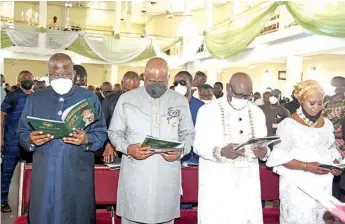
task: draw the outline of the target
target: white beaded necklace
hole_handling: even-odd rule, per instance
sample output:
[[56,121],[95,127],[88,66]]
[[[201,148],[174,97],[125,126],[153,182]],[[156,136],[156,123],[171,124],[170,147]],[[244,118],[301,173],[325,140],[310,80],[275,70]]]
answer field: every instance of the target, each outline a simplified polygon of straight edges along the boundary
[[314,122],[310,121],[305,115],[303,112],[301,105],[297,110],[296,112],[298,116],[302,119],[305,124],[310,127],[315,127],[318,123],[319,119],[318,119]]
[[[225,143],[229,143],[231,139],[232,133],[229,123],[230,119],[229,118],[229,113],[225,113],[223,105],[222,106],[223,100],[219,100],[219,109],[221,117],[222,126],[223,130]],[[250,123],[252,139],[253,138],[255,137],[255,128],[253,115],[250,103],[248,103],[248,110]]]

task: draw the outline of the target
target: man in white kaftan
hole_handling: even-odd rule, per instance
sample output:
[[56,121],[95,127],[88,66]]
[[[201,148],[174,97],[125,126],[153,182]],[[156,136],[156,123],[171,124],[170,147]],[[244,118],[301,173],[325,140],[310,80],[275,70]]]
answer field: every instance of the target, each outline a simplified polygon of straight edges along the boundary
[[[116,106],[108,131],[110,140],[117,150],[123,153],[119,180],[117,204],[117,214],[122,217],[121,224],[144,223],[163,223],[172,224],[180,215],[181,171],[180,158],[189,153],[194,139],[194,128],[187,98],[177,92],[167,89],[168,77],[168,68],[166,62],[158,57],[149,61],[145,69],[145,86],[122,94]],[[174,150],[164,153],[152,153],[149,148],[139,146],[148,135],[159,139],[184,142],[183,152]]]
[[[204,106],[199,110],[198,117],[196,124],[196,134],[195,141],[193,146],[196,154],[200,155],[199,164],[199,177],[198,224],[263,224],[262,212],[260,183],[258,157],[262,159],[266,159],[269,152],[266,147],[255,146],[255,147],[250,146],[240,151],[236,151],[233,149],[236,145],[247,141],[252,137],[262,137],[266,136],[267,132],[265,121],[265,116],[261,109],[249,102],[252,90],[250,77],[243,73],[237,73],[232,77],[233,85],[231,81],[227,86],[228,92],[227,96],[221,98]],[[248,82],[249,88],[245,89],[241,89],[241,85],[236,84],[236,80],[242,82]]]

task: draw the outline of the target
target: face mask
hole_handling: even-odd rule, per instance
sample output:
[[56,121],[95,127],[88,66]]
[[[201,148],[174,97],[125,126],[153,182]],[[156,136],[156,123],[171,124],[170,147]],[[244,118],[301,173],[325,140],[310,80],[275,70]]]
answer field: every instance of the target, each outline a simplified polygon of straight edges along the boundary
[[80,86],[78,87],[85,88],[86,90],[87,86]]
[[73,85],[73,83],[71,79],[61,78],[53,80],[50,81],[50,82],[53,89],[57,94],[62,95],[67,94],[71,89]]
[[21,87],[26,90],[30,90],[31,89],[33,85],[33,81],[31,80],[22,80],[21,83]]
[[248,100],[235,98],[236,97],[232,97],[231,93],[228,93],[227,95],[228,101],[234,109],[238,110],[242,110],[243,109],[247,106],[248,102]]
[[206,104],[210,103],[212,100],[202,100],[202,102],[204,102]]
[[5,88],[5,83],[2,83],[1,87],[4,88]]
[[139,87],[143,87],[144,85],[144,81],[142,80],[140,80]]
[[270,104],[274,105],[278,103],[278,99],[276,97],[272,96],[269,97]]
[[314,123],[318,120],[322,113],[322,109],[316,116],[309,115],[305,110],[302,104],[302,110],[304,114],[310,121]]
[[175,91],[179,93],[184,96],[186,95],[188,91],[186,86],[183,86],[179,84],[175,87]]
[[167,89],[166,85],[158,83],[151,83],[149,84],[145,87],[146,91],[151,97],[156,99],[157,98],[161,97],[167,90]]

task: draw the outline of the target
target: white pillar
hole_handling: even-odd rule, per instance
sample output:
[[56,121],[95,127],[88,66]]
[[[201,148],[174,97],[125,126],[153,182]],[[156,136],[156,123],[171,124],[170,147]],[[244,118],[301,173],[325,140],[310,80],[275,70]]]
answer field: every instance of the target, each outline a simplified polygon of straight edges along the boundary
[[292,23],[294,20],[290,13],[288,11],[285,5],[280,5],[279,8],[279,30],[281,30],[285,29],[285,27]]
[[115,15],[115,19],[113,28],[114,32],[114,35],[119,34],[120,34],[121,30],[121,16],[122,6],[121,8],[122,2],[120,1],[116,1]]
[[118,65],[114,64],[112,64],[111,67],[110,82],[113,85],[117,83],[118,83]]
[[0,56],[0,74],[3,74],[4,76],[4,57]]
[[41,27],[46,28],[47,26],[47,1],[40,1],[39,6],[39,27]]
[[205,28],[208,28],[212,26],[213,22],[213,5],[212,1],[208,0],[210,1],[205,2],[206,12],[206,16],[205,16],[206,21],[205,21],[206,23]]
[[303,61],[302,57],[298,56],[289,56],[288,58],[287,56],[286,73],[286,80],[285,91],[281,91],[287,96],[288,96],[292,93],[294,85],[299,82],[302,81]]
[[126,26],[127,26],[126,28],[128,33],[132,33],[132,27],[131,29],[132,23],[132,2],[127,2],[127,15]]
[[207,71],[207,82],[205,82],[213,87],[214,83],[218,81],[217,79],[218,77],[218,72],[217,68],[209,68]]
[[240,6],[241,1],[239,0],[236,0],[232,1],[231,9],[231,13],[230,17],[234,17],[235,16],[241,12],[241,4]]

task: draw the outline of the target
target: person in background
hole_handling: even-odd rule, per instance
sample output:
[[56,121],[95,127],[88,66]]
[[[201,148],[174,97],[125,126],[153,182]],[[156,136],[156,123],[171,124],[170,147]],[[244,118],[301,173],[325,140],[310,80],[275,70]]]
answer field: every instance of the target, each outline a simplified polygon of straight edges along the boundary
[[213,87],[207,84],[202,85],[199,89],[199,92],[200,100],[204,102],[206,104],[214,100],[216,100],[216,96],[215,98]]
[[292,101],[289,102],[284,105],[284,107],[291,113],[289,114],[294,114],[300,106],[300,105],[297,99],[294,95],[295,91],[293,89],[292,96],[291,94]]
[[96,87],[95,89],[95,93],[97,96],[101,94],[101,88],[100,87]]
[[18,162],[21,158],[24,159],[30,160],[30,154],[24,154],[19,145],[18,140],[17,130],[19,119],[23,111],[26,102],[28,97],[31,93],[31,89],[33,85],[33,76],[30,72],[25,70],[21,72],[18,76],[18,82],[20,87],[13,91],[7,94],[4,100],[1,105],[1,127],[0,131],[1,141],[1,147],[3,150],[3,161],[1,173],[1,212],[11,212],[11,209],[8,203],[8,196],[9,188],[13,174],[13,173]]
[[45,82],[41,81],[36,81],[36,82],[33,88],[33,92],[38,92],[42,90],[42,89],[46,87],[45,84]]
[[266,119],[267,132],[268,136],[274,136],[278,127],[279,123],[285,119],[286,118],[290,116],[290,112],[279,103],[279,100],[281,96],[281,92],[279,90],[275,89],[270,92],[269,103],[269,105],[263,105],[259,107],[263,110],[263,111],[265,115]]
[[[335,141],[337,148],[344,158],[345,156],[345,142],[343,138],[342,131],[342,121],[345,117],[345,77],[335,77],[331,80],[331,84],[335,89],[335,95],[332,96],[331,99],[326,105],[323,111],[323,116],[331,121],[334,127],[334,131]],[[340,200],[345,201],[344,193],[345,187],[345,174],[342,174],[340,178],[336,177],[334,178],[333,189],[333,195]]]
[[[177,92],[167,89],[169,73],[167,62],[161,58],[152,58],[147,63],[145,70],[145,86],[122,94],[117,103],[108,132],[110,140],[117,150],[123,153],[120,172],[117,197],[117,215],[122,216],[121,224],[146,223],[174,224],[174,219],[180,217],[181,169],[180,158],[189,153],[194,139],[194,127],[187,99]],[[162,153],[153,153],[150,148],[140,146],[148,135],[159,139],[183,142],[185,147],[181,150],[172,149]]]
[[95,93],[95,87],[93,85],[89,85],[88,87],[87,85],[87,90],[91,91],[91,92]]
[[[95,94],[83,88],[73,85],[74,75],[72,59],[68,55],[61,53],[56,53],[48,61],[49,78],[51,86],[44,89],[40,92],[32,94],[28,99],[20,119],[17,132],[19,137],[19,143],[28,151],[33,151],[32,172],[28,218],[29,223],[40,224],[56,223],[57,224],[77,224],[96,223],[94,179],[94,152],[103,146],[107,138],[107,133],[106,126],[101,106]],[[28,123],[27,115],[52,120],[61,120],[62,111],[85,99],[89,99],[95,109],[94,116],[96,120],[83,130],[76,129],[71,133],[62,139],[56,139],[52,136],[41,131],[34,131]]]
[[11,88],[11,91],[13,91],[19,88],[18,87],[17,85],[13,85]]
[[112,84],[109,82],[103,82],[100,88],[101,90],[100,95],[97,95],[99,99],[99,100],[101,103],[101,105],[105,97],[112,94],[113,92],[112,88]]
[[84,67],[80,65],[74,65],[73,68],[74,69],[76,74],[74,80],[74,84],[81,87],[86,88],[87,86],[87,73]]
[[10,92],[11,91],[12,91],[11,87],[8,82],[7,84],[6,82],[5,86],[5,90],[6,94]]
[[1,74],[1,101],[0,103],[2,103],[5,98],[5,97],[7,93],[6,93],[5,78],[3,74]]
[[205,224],[230,224],[228,223],[241,224],[248,223],[259,224],[263,224],[261,201],[260,180],[258,158],[265,161],[269,155],[269,149],[256,145],[248,146],[237,150],[238,144],[245,142],[252,137],[262,137],[266,136],[266,129],[265,116],[261,109],[251,103],[252,93],[252,81],[249,75],[244,73],[234,73],[226,87],[227,92],[227,96],[207,104],[200,108],[196,125],[196,135],[193,148],[200,157],[199,166],[199,185],[198,222]]
[[[111,122],[116,105],[121,95],[126,92],[135,89],[139,87],[139,85],[140,81],[139,76],[136,72],[131,71],[127,71],[123,78],[121,82],[122,87],[120,92],[115,92],[108,96],[106,96],[102,103],[102,107],[108,129]],[[105,162],[112,162],[115,156],[117,156],[116,150],[114,146],[108,141],[106,144],[103,156]]]
[[115,84],[113,89],[114,93],[119,92],[121,92],[122,91],[121,84],[117,83],[118,84]]
[[273,167],[274,172],[280,175],[279,191],[280,201],[280,223],[309,224],[319,224],[324,223],[323,218],[326,209],[310,196],[297,187],[298,185],[304,189],[314,189],[330,196],[332,192],[332,184],[333,176],[337,176],[341,174],[342,170],[322,168],[319,164],[332,164],[341,162],[341,155],[337,150],[334,143],[335,139],[333,132],[334,128],[330,121],[322,116],[324,92],[320,84],[313,80],[306,80],[295,85],[295,95],[302,106],[292,116],[282,121],[278,128],[277,133],[280,137],[280,143],[276,144],[266,164],[269,167]]
[[255,92],[253,96],[253,102],[256,106],[260,106],[264,104],[264,102],[261,98],[261,94],[259,92]]
[[140,77],[140,82],[139,87],[143,87],[144,85],[144,73],[142,73],[141,75],[140,73],[139,79]]
[[270,104],[269,98],[270,96],[270,92],[272,91],[265,91],[263,95],[263,100],[264,104],[260,106],[269,106]]
[[220,82],[216,82],[214,85],[214,94],[216,98],[217,99],[223,97],[223,84]]
[[[204,105],[204,102],[192,96],[192,86],[193,78],[191,74],[187,71],[182,71],[178,73],[177,73],[174,79],[174,83],[175,91],[186,97],[189,103],[189,107],[191,114],[194,127],[196,122],[197,118],[197,115],[200,108],[200,107]],[[183,158],[180,160],[183,162],[185,161],[193,163],[197,163],[198,161],[198,156],[191,149],[191,153],[187,155]],[[193,205],[188,205],[184,206],[183,208],[187,208],[191,209]]]
[[53,22],[49,25],[49,29],[54,30],[60,30],[60,27],[57,21],[58,18],[55,16],[53,18]]
[[207,79],[207,78],[206,74],[200,71],[196,72],[196,73],[194,77],[193,84],[192,92],[193,90],[192,94],[195,98],[200,99],[199,92],[198,92],[200,87],[206,83]]

